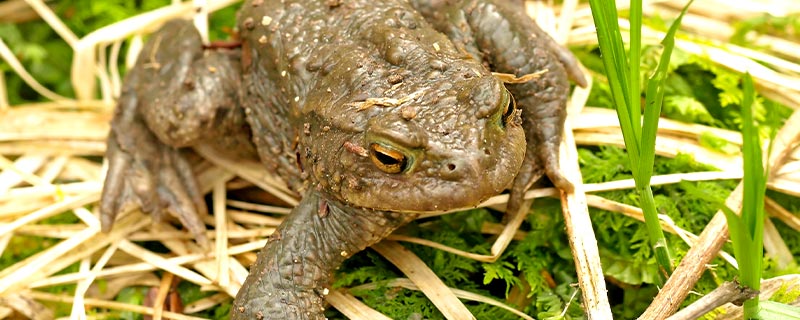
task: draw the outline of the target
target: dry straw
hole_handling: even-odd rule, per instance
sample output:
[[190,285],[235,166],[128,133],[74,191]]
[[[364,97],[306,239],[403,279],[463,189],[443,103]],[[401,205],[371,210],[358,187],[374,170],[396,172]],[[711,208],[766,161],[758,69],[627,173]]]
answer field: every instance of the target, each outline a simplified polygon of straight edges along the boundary
[[[9,107],[4,79],[0,74],[0,253],[7,249],[13,235],[33,235],[51,238],[54,245],[0,272],[0,319],[12,313],[47,316],[41,301],[74,304],[73,317],[86,318],[84,306],[104,308],[113,312],[130,311],[172,319],[197,319],[153,308],[113,302],[113,295],[126,286],[141,284],[159,288],[156,306],[163,305],[173,276],[219,293],[186,305],[186,313],[206,310],[234,296],[247,274],[246,267],[290,208],[225,199],[228,189],[250,184],[293,206],[298,197],[256,163],[233,163],[205,149],[196,150],[210,162],[198,168],[200,187],[211,194],[214,217],[205,222],[216,227],[206,235],[215,242],[206,249],[196,244],[188,233],[165,223],[155,223],[137,210],[121,216],[110,234],[101,233],[95,210],[104,173],[103,166],[84,157],[103,155],[113,103],[121,84],[116,64],[122,42],[131,39],[130,62],[141,45],[141,37],[173,17],[188,17],[195,11],[192,2],[181,2],[110,25],[79,39],[41,0],[0,2],[4,9],[20,13],[0,18],[29,16],[33,12],[46,21],[74,51],[71,77],[78,99],[62,97],[44,88],[22,66],[1,39],[0,55],[18,76],[51,102]],[[615,115],[605,109],[584,106],[590,88],[573,91],[568,125],[572,130],[563,143],[562,167],[577,186],[575,194],[560,194],[554,189],[530,190],[525,198],[561,197],[569,238],[574,252],[585,309],[592,319],[611,316],[587,206],[597,207],[642,220],[641,210],[591,194],[600,191],[633,188],[633,180],[581,185],[575,145],[623,145]],[[780,14],[799,11],[790,1],[773,1],[766,5],[745,1],[734,3],[718,0],[695,4],[684,20],[684,34],[676,44],[680,50],[706,56],[723,68],[739,72],[749,71],[760,85],[758,93],[796,109],[800,106],[800,45],[780,38],[752,33],[747,39],[764,50],[756,51],[725,43],[733,31],[730,23],[768,11]],[[515,213],[505,226],[486,224],[483,230],[498,236],[489,256],[465,252],[426,240],[398,234],[374,247],[409,277],[390,281],[388,285],[423,291],[448,319],[472,319],[460,299],[482,302],[510,309],[498,301],[444,286],[422,261],[396,241],[418,243],[481,261],[494,261],[510,243],[525,235],[517,230],[525,215]],[[740,154],[721,154],[700,145],[701,134],[712,135],[739,147],[742,138],[735,132],[662,119],[656,153],[668,157],[690,152],[698,161],[717,166],[721,171],[680,173],[653,177],[653,184],[742,178]],[[596,42],[589,7],[571,0],[556,8],[529,1],[529,13],[561,43],[579,45]],[[800,113],[788,120],[774,147],[769,188],[800,197],[800,133]],[[720,242],[705,234],[724,230],[724,219],[714,219],[702,235],[690,234],[664,216],[662,229],[680,236],[685,242],[707,249],[706,256],[717,256]],[[327,295],[331,305],[354,319],[386,319],[341,288]],[[779,233],[768,223],[765,232],[767,253],[781,263],[795,261]],[[798,232],[800,219],[769,199],[768,212]],[[671,16],[684,4],[680,1],[663,1],[645,7],[645,14]],[[41,225],[40,220],[69,211],[80,219],[79,224]],[[68,296],[45,293],[40,288],[77,283],[77,290]],[[688,277],[699,276],[706,266],[702,259],[684,259]],[[133,241],[160,241],[171,254],[153,253]],[[482,206],[501,207],[508,200],[505,194],[487,200]],[[662,37],[661,31],[644,30],[644,40],[652,44]],[[206,10],[213,11],[234,1],[208,1]],[[79,263],[81,271],[55,275],[74,263]],[[739,188],[728,201],[731,207],[739,206]],[[106,292],[97,291],[96,281],[106,279]],[[100,100],[94,100],[95,84],[99,83]],[[256,214],[252,212],[279,214],[278,218]],[[736,262],[725,253],[719,253],[732,263]],[[669,302],[654,307],[670,308]]]

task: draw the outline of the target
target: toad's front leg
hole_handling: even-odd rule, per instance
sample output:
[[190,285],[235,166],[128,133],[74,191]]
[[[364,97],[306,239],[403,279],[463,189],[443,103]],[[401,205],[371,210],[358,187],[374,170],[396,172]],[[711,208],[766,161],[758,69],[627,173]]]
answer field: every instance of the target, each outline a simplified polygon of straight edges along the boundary
[[271,237],[268,243],[258,255],[256,263],[251,266],[250,273],[236,297],[230,319],[323,319],[323,298],[330,285],[333,271],[347,258],[382,239],[395,229],[413,219],[415,215],[399,213],[350,208],[341,203],[327,200],[316,190],[307,191],[302,200],[292,211]]
[[238,157],[255,157],[244,115],[238,106],[239,64],[235,52],[204,51],[198,34],[189,21],[172,21],[152,35],[142,52],[135,67],[128,75],[111,126],[106,155],[110,164],[104,185],[100,209],[103,229],[109,230],[119,212],[138,205],[144,211],[158,216],[164,210],[178,217],[201,243],[206,242],[204,225],[200,217],[206,214],[206,208],[190,167],[178,148],[204,143],[238,153]]

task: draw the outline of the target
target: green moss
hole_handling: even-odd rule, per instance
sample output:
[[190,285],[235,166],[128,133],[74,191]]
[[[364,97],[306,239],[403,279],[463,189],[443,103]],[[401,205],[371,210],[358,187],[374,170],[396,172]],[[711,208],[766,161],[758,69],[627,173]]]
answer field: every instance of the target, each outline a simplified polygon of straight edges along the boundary
[[796,301],[800,298],[800,288],[797,281],[789,282],[783,284],[770,298],[771,301],[779,302],[781,303],[790,304]]

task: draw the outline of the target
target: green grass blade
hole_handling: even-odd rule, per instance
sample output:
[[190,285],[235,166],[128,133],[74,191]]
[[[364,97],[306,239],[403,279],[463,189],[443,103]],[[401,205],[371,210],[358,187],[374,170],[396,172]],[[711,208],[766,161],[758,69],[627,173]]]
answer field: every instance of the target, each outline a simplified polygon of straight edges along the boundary
[[590,5],[597,32],[597,36],[601,51],[601,55],[609,82],[610,89],[618,115],[625,143],[634,171],[638,171],[639,156],[638,133],[634,133],[634,122],[638,123],[641,120],[632,121],[630,110],[629,84],[629,78],[627,74],[629,70],[628,61],[619,27],[615,3],[611,1],[599,0],[590,0]]
[[752,77],[748,74],[743,77],[743,95],[742,109],[743,129],[744,140],[749,143],[744,145],[745,168],[744,177],[753,183],[745,184],[745,195],[747,191],[751,191],[752,199],[746,197],[745,200],[750,200],[750,204],[746,207],[752,210],[742,214],[749,228],[749,233],[752,237],[756,237],[758,231],[763,230],[763,204],[765,181],[762,152],[758,130],[753,117],[752,107],[755,95]]
[[672,52],[675,44],[674,38],[683,17],[694,0],[690,0],[683,9],[675,21],[671,25],[662,42],[663,50],[657,69],[649,79],[647,86],[643,125],[641,140],[641,146],[640,166],[639,171],[643,178],[647,178],[648,185],[652,174],[655,153],[655,144],[659,117],[663,103],[664,89],[664,82],[667,76],[668,69]]
[[629,18],[630,24],[629,37],[629,44],[630,48],[629,53],[629,70],[628,74],[629,78],[628,89],[630,120],[633,126],[634,140],[638,142],[641,147],[642,145],[640,133],[642,128],[641,121],[641,81],[640,70],[641,64],[642,2],[641,0],[634,0],[630,2],[630,11]]
[[[747,240],[742,246],[747,246],[736,256],[740,269],[740,283],[755,290],[760,290],[760,280],[762,272],[763,252],[764,197],[766,186],[766,180],[759,134],[754,120],[752,106],[754,102],[755,92],[753,81],[749,74],[744,74],[743,82],[742,119],[743,123],[742,130],[743,141],[744,175],[743,179],[744,189],[741,222],[743,230],[736,230],[743,234],[738,236],[739,241]],[[745,302],[744,307],[745,318],[757,318],[759,299],[752,299]],[[734,239],[733,229],[730,236]],[[738,245],[734,241],[734,246]]]
[[737,261],[739,265],[740,274],[746,271],[742,268],[749,268],[742,265],[741,257],[745,257],[751,242],[749,238],[746,234],[746,227],[741,217],[723,203],[720,203],[721,209],[725,214],[729,230],[730,237],[734,251],[734,255],[737,257]]

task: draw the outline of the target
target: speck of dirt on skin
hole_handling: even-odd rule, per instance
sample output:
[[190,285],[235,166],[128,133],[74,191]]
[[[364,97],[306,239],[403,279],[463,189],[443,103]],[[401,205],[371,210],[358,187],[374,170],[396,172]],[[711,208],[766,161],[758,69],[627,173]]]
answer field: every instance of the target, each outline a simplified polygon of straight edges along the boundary
[[272,22],[272,18],[270,16],[266,16],[266,15],[262,17],[261,24],[263,26],[267,26]]
[[440,71],[445,71],[447,68],[447,64],[443,61],[438,59],[434,59],[436,60],[431,61],[430,66],[432,69]]
[[340,254],[342,257],[347,257],[348,255],[349,254],[345,251],[341,251]]
[[263,36],[259,37],[258,42],[261,44],[266,44],[267,42],[267,37],[265,35],[261,35]]
[[437,52],[441,51],[440,50],[440,47],[438,43],[436,42],[434,42],[433,45],[434,50]]
[[359,190],[361,188],[358,183],[358,182],[355,177],[350,177],[347,179],[348,187],[348,188],[353,189]]
[[362,157],[367,157],[369,156],[368,151],[364,148],[354,143],[349,141],[344,141],[343,146],[347,151],[355,154]]
[[258,311],[256,315],[256,319],[262,319],[264,318],[263,313],[262,311]]
[[254,28],[254,22],[252,18],[250,16],[243,21],[243,25],[246,29],[251,30]]
[[401,117],[406,120],[410,120],[415,118],[417,114],[417,109],[412,106],[405,106],[401,108]]
[[387,78],[388,83],[393,84],[393,85],[399,83],[403,81],[403,76],[398,74],[391,74],[393,75],[389,75]]
[[240,313],[244,313],[245,311],[245,307],[241,306],[240,307],[239,305],[238,310]]
[[328,214],[328,206],[327,201],[322,200],[321,202],[320,200],[318,211],[318,216],[321,218],[325,218]]

